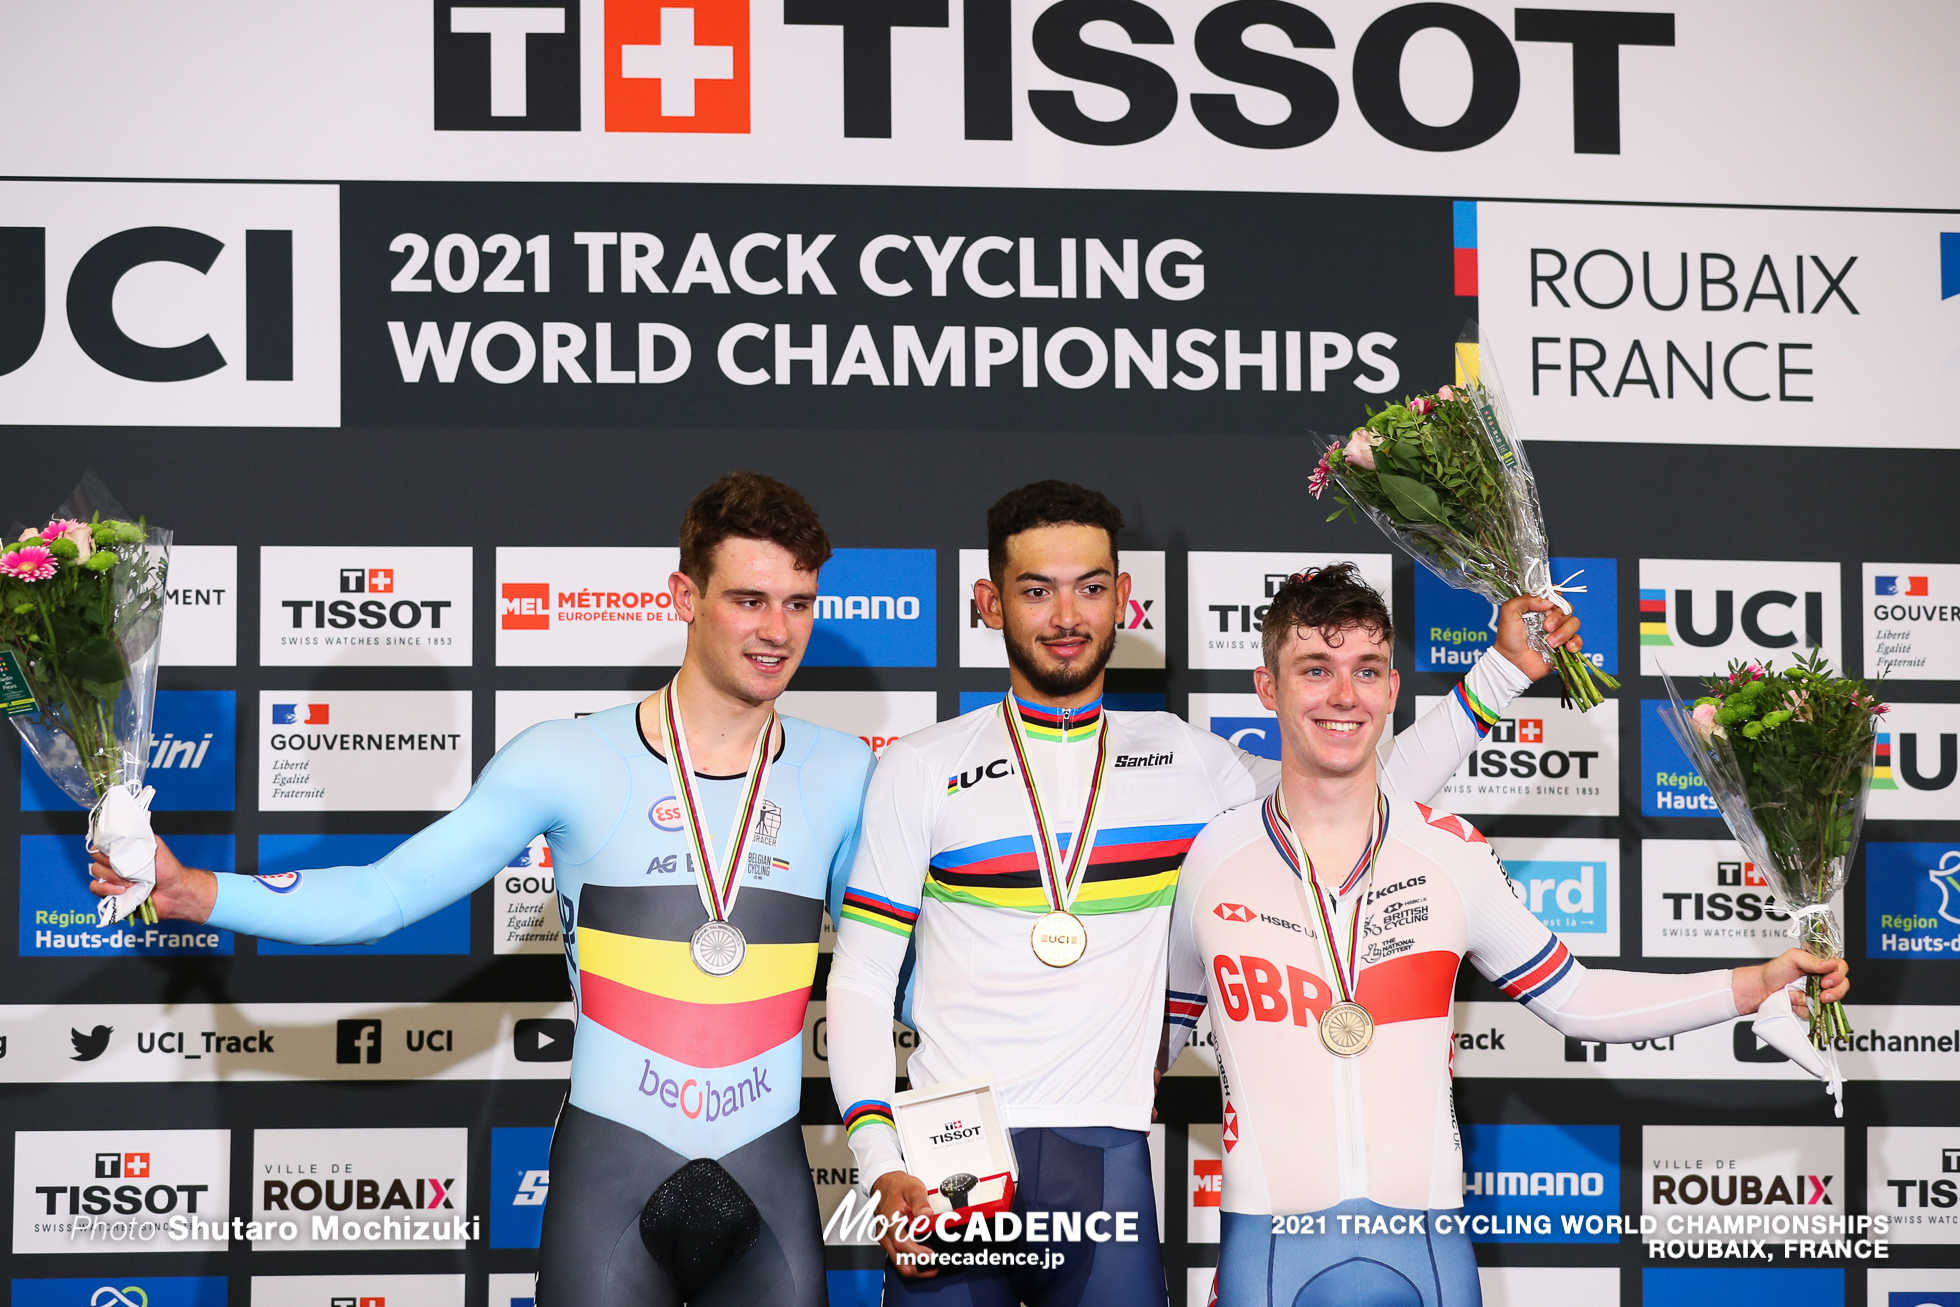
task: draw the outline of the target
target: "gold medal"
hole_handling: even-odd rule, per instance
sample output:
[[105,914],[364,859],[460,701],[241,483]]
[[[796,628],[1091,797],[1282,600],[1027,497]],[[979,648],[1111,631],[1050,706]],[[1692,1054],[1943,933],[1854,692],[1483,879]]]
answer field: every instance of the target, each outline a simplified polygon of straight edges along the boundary
[[1087,951],[1086,925],[1071,912],[1091,860],[1097,816],[1109,765],[1109,727],[1106,712],[1099,714],[1095,757],[1085,807],[1064,862],[1039,793],[1012,691],[1001,703],[1001,712],[1028,802],[1037,873],[1049,908],[1035,923],[1031,932],[1031,947],[1038,960],[1049,967],[1062,968],[1078,962]]
[[1051,967],[1060,968],[1072,965],[1084,955],[1088,943],[1085,924],[1070,912],[1052,909],[1037,920],[1031,932],[1032,949],[1039,961]]
[[1330,1053],[1340,1057],[1354,1057],[1365,1051],[1371,1044],[1375,1029],[1374,1020],[1365,1008],[1351,1000],[1332,1004],[1319,1022],[1320,1040]]

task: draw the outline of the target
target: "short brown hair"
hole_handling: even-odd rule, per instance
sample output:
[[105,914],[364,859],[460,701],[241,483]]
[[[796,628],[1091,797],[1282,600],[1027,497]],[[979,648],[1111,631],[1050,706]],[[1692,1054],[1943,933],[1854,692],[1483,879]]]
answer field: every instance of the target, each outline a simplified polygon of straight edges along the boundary
[[715,547],[730,537],[764,540],[779,545],[793,556],[799,569],[815,572],[832,556],[832,547],[813,507],[799,491],[772,477],[750,471],[737,471],[723,476],[694,496],[684,515],[679,536],[680,569],[700,587],[707,587]]
[[1341,563],[1293,574],[1277,589],[1268,606],[1262,624],[1263,660],[1269,671],[1277,672],[1277,662],[1282,645],[1300,628],[1314,628],[1328,645],[1339,645],[1344,631],[1360,628],[1392,647],[1395,634],[1389,610],[1381,595],[1363,580],[1354,564]]
[[1108,536],[1112,558],[1117,554],[1118,535],[1125,522],[1118,507],[1100,492],[1051,478],[1012,490],[993,505],[987,515],[989,571],[997,585],[1001,580],[1006,561],[1007,541],[1013,536],[1038,527],[1058,525],[1083,525],[1102,528]]

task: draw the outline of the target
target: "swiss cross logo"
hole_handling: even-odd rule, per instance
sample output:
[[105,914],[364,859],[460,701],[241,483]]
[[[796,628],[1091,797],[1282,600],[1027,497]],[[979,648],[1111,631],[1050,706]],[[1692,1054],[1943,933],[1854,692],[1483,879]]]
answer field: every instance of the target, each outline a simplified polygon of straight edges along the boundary
[[1248,922],[1253,920],[1255,915],[1249,907],[1240,904],[1220,902],[1213,910],[1220,919],[1230,921]]
[[1228,1153],[1234,1149],[1238,1140],[1238,1127],[1236,1111],[1228,1099],[1224,1104],[1223,1117],[1222,1140],[1224,1149]]
[[655,0],[609,0],[605,7],[605,127],[606,131],[748,133],[750,129],[750,37],[748,0],[701,0],[682,6]]
[[1222,1161],[1215,1159],[1192,1159],[1194,1185],[1193,1194],[1193,1207],[1220,1207],[1222,1203]]
[[366,593],[371,594],[391,594],[394,590],[394,576],[392,568],[356,568],[340,568],[340,592],[344,594]]
[[1543,719],[1519,719],[1517,725],[1517,742],[1528,744],[1543,744]]
[[501,585],[502,612],[501,625],[502,630],[548,630],[550,626],[550,588],[548,584],[516,583],[506,582]]

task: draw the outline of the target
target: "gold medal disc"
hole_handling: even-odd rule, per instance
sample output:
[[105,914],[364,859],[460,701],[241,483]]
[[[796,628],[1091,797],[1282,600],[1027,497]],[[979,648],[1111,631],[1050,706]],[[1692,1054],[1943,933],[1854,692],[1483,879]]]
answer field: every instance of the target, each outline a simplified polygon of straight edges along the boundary
[[1320,1040],[1330,1053],[1340,1057],[1354,1057],[1365,1051],[1371,1044],[1375,1030],[1374,1020],[1367,1010],[1357,1003],[1345,1000],[1329,1007],[1319,1023]]
[[1054,910],[1046,913],[1037,920],[1031,932],[1031,943],[1034,954],[1043,964],[1057,968],[1067,967],[1078,961],[1086,952],[1087,938],[1086,928],[1081,920],[1069,912]]

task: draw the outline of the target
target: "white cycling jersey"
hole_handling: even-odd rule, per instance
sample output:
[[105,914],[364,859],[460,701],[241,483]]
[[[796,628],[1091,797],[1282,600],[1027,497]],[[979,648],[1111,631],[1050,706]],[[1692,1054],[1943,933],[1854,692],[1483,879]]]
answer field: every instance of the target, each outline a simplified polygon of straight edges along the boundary
[[[1052,969],[1033,956],[1029,931],[1047,905],[1040,885],[1030,813],[998,704],[904,737],[886,748],[867,793],[860,847],[843,903],[826,997],[830,1074],[864,1181],[902,1167],[888,1107],[897,1071],[890,1026],[908,942],[918,945],[910,1018],[920,1040],[909,1065],[913,1084],[930,1085],[973,1076],[991,1077],[1010,1128],[1099,1126],[1147,1130],[1154,1096],[1153,1068],[1164,1026],[1166,933],[1185,853],[1207,821],[1273,790],[1279,767],[1169,713],[1109,712],[1111,763],[1086,878],[1072,911],[1087,925],[1087,953],[1071,967]],[[1495,652],[1486,652],[1453,696],[1396,739],[1381,773],[1391,791],[1429,797],[1442,787],[1528,678]],[[1099,702],[1067,713],[1020,704],[1044,804],[1066,845],[1082,812],[1093,763]]]
[[1257,1214],[1315,1213],[1355,1198],[1403,1209],[1448,1209],[1462,1206],[1462,1165],[1451,1089],[1452,997],[1462,959],[1564,1034],[1611,1043],[1658,1037],[1727,1020],[1736,1014],[1728,970],[1674,975],[1587,970],[1512,893],[1501,864],[1483,835],[1461,818],[1409,800],[1390,798],[1381,848],[1371,875],[1356,875],[1347,892],[1322,884],[1335,934],[1345,948],[1356,912],[1361,912],[1356,1000],[1375,1021],[1373,1042],[1358,1056],[1339,1058],[1322,1045],[1317,1024],[1337,995],[1319,939],[1319,922],[1267,798],[1210,822],[1188,853],[1173,912],[1170,957],[1170,1055],[1174,1056],[1209,998],[1225,1097],[1223,1210]]

